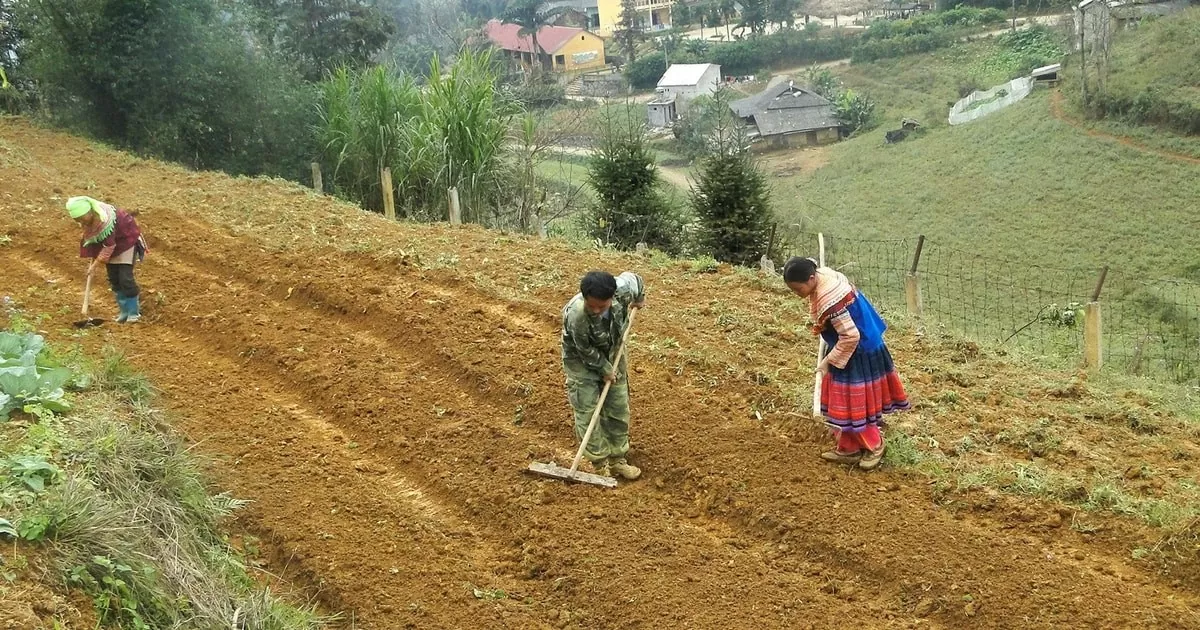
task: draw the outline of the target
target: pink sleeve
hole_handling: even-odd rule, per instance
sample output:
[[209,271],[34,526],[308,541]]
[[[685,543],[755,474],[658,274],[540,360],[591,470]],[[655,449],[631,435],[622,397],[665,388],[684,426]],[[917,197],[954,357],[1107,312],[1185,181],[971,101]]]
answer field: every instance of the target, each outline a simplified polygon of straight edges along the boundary
[[839,337],[837,343],[827,356],[829,364],[841,369],[845,367],[858,345],[860,338],[860,334],[848,311],[843,310],[829,319]]

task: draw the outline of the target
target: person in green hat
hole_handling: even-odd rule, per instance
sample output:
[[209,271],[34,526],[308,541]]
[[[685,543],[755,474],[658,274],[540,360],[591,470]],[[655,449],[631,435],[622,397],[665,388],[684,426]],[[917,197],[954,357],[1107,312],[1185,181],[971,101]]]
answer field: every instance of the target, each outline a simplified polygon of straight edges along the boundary
[[115,295],[119,311],[116,321],[120,323],[132,323],[140,320],[139,288],[134,277],[134,263],[142,261],[148,250],[138,224],[132,215],[109,204],[84,196],[77,196],[69,199],[66,204],[68,214],[82,229],[80,257],[94,259],[88,268],[88,276],[92,275],[97,264],[105,263],[110,286]]

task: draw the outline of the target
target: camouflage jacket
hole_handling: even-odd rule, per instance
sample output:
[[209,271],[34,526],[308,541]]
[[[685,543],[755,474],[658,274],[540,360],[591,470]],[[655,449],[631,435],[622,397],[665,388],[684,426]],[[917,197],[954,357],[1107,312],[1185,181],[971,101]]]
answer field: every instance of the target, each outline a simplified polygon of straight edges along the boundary
[[617,289],[611,306],[605,314],[595,315],[588,313],[583,295],[578,293],[567,303],[562,312],[563,323],[562,340],[562,359],[568,371],[577,372],[585,370],[598,378],[613,371],[612,359],[628,321],[630,305],[645,300],[645,286],[641,277],[631,272],[624,272],[617,277]]

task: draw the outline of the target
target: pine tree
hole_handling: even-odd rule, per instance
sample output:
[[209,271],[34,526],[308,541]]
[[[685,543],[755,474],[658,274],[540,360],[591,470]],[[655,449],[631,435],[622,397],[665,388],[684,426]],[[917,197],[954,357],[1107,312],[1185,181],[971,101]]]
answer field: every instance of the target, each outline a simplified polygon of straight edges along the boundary
[[618,18],[617,27],[613,34],[613,39],[617,41],[628,56],[628,64],[632,65],[636,61],[637,45],[645,39],[645,32],[637,11],[636,0],[621,0],[621,12]]
[[766,253],[772,216],[766,179],[752,160],[743,127],[730,113],[720,121],[710,136],[711,152],[702,162],[699,175],[691,193],[691,203],[701,225],[701,244],[715,259],[741,265],[751,264]]
[[653,155],[648,147],[645,127],[632,109],[621,114],[611,114],[604,119],[600,143],[590,161],[588,179],[598,198],[598,202],[588,218],[590,234],[620,249],[633,249],[639,241],[670,253],[677,253],[682,224],[658,188],[658,174]]

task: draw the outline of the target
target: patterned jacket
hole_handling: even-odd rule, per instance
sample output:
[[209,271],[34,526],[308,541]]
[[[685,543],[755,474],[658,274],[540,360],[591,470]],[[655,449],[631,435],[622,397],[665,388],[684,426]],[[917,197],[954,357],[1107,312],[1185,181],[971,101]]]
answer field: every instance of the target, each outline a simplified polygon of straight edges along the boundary
[[641,277],[631,272],[625,272],[616,277],[617,287],[611,307],[605,314],[594,315],[587,311],[584,297],[577,293],[565,306],[562,312],[563,323],[562,340],[562,357],[564,365],[570,372],[586,371],[598,378],[613,372],[614,367],[611,362],[616,347],[619,343],[628,321],[630,305],[645,300],[645,286]]
[[140,228],[133,216],[122,210],[109,206],[105,211],[115,213],[115,224],[103,238],[89,239],[85,237],[81,240],[80,251],[80,258],[96,258],[101,262],[106,262],[113,256],[124,252],[138,245],[144,251],[145,245]]

